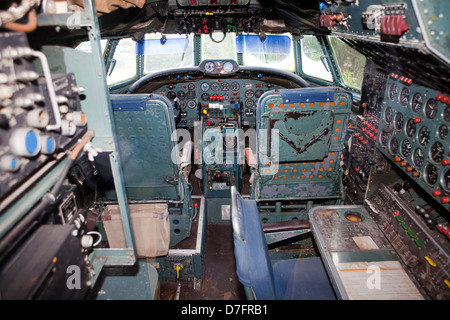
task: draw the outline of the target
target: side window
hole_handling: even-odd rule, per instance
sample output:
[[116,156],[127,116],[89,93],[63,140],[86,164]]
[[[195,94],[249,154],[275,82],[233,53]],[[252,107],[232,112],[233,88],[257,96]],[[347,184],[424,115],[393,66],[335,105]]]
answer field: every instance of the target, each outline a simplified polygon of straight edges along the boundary
[[124,81],[132,78],[136,76],[137,70],[136,64],[135,43],[132,39],[126,38],[120,40],[115,50],[113,57],[114,68],[110,72],[110,74],[107,74],[107,84],[110,85]]
[[305,35],[301,40],[301,68],[303,73],[310,76],[331,82],[333,80],[332,75],[328,68],[328,64],[326,68],[323,62],[328,63],[321,58],[324,54],[321,46],[319,42],[315,36],[309,35]]
[[355,50],[345,43],[338,39],[333,37],[329,37],[330,42],[341,74],[345,85],[360,90],[362,84],[364,69],[366,63],[366,59],[364,55]]

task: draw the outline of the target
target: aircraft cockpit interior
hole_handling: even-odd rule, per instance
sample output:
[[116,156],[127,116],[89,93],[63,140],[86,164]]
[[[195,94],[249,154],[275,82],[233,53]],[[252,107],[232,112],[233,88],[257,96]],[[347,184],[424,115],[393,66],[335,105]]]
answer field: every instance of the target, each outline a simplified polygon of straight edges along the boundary
[[[450,20],[446,17],[449,1],[397,0],[105,0],[9,0],[0,2],[0,299],[5,300],[310,300],[450,300]],[[245,308],[229,305],[215,312],[229,315],[271,314],[264,303]],[[214,310],[190,307],[176,309],[174,314],[210,315]]]

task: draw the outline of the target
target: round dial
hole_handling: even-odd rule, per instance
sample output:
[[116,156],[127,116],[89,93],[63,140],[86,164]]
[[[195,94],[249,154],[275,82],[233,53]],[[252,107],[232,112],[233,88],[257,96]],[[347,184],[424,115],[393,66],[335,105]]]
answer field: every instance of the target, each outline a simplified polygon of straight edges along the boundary
[[419,93],[415,93],[412,98],[411,103],[411,109],[415,112],[419,112],[420,108],[422,107],[423,101],[422,95]]
[[424,146],[428,144],[430,140],[430,136],[431,132],[429,128],[425,126],[419,130],[418,137],[418,142],[422,145]]
[[441,139],[446,140],[448,136],[448,129],[447,125],[443,124],[439,127],[438,132],[438,134]]
[[389,89],[388,93],[389,97],[391,100],[395,100],[396,97],[398,93],[398,86],[397,88],[396,84],[392,84]]
[[425,180],[428,184],[433,185],[437,182],[438,178],[438,170],[434,165],[430,164],[428,164],[425,169],[424,174]]
[[397,139],[398,138],[393,137],[392,138],[389,144],[389,148],[391,153],[393,154],[397,153],[399,147],[399,143]]
[[405,127],[405,132],[407,136],[412,137],[413,137],[416,131],[416,124],[414,123],[413,119],[409,119]]
[[232,63],[228,61],[224,63],[223,66],[223,70],[228,73],[233,71],[233,67],[234,68]]
[[395,116],[394,121],[394,125],[396,129],[401,130],[403,126],[404,122],[404,117],[402,113],[398,112]]
[[441,181],[441,186],[446,190],[449,192],[450,192],[450,168],[443,173]]
[[408,140],[403,140],[401,146],[401,154],[406,157],[408,157],[411,153],[412,146],[410,141]]
[[387,146],[387,144],[389,139],[389,135],[384,129],[380,134],[380,142],[382,146]]
[[209,99],[210,95],[207,93],[203,93],[201,96],[202,101],[209,101]]
[[195,88],[195,84],[193,83],[189,83],[188,86],[189,91],[190,90],[194,90]]
[[390,123],[392,121],[393,117],[393,111],[391,107],[389,106],[387,106],[384,114],[385,120],[386,122]]
[[431,98],[426,103],[424,111],[425,112],[425,116],[429,119],[433,119],[437,114],[438,109],[437,105],[437,101],[435,99]]
[[201,86],[201,90],[204,91],[208,91],[210,87],[208,83],[202,83]]
[[187,93],[187,98],[190,99],[195,99],[195,91],[189,90]]
[[181,100],[185,99],[186,97],[186,93],[183,91],[178,91],[177,93],[177,97]]
[[205,71],[210,73],[215,71],[215,66],[214,62],[207,62],[205,65]]
[[216,91],[217,91],[221,88],[220,87],[219,83],[215,82],[214,81],[211,85],[211,90]]
[[245,103],[245,105],[248,109],[249,108],[253,107],[254,103],[255,102],[251,99],[247,99]]
[[249,89],[250,90],[246,90],[245,92],[245,96],[248,98],[252,98],[254,95],[254,91]]
[[430,149],[430,155],[431,159],[437,163],[439,163],[443,160],[445,153],[445,147],[439,141],[435,141],[437,142],[434,142]]
[[424,163],[424,152],[419,148],[418,148],[414,150],[413,156],[413,160],[414,164],[418,167],[421,167]]
[[187,104],[187,107],[191,109],[195,108],[196,106],[196,102],[193,100],[189,100]]
[[222,82],[221,85],[221,90],[224,91],[228,91],[230,88],[230,86],[228,82]]
[[264,93],[264,91],[260,89],[259,89],[255,91],[255,97],[258,98]]
[[167,94],[167,96],[170,100],[174,100],[176,98],[177,94],[173,91],[169,91]]
[[241,88],[240,87],[239,83],[235,82],[232,82],[231,85],[231,90],[233,91],[237,91]]
[[445,121],[450,122],[450,106],[447,106],[444,111],[443,113],[443,117]]
[[408,104],[410,96],[410,93],[408,88],[404,87],[401,91],[400,94],[399,101],[402,106],[406,106]]

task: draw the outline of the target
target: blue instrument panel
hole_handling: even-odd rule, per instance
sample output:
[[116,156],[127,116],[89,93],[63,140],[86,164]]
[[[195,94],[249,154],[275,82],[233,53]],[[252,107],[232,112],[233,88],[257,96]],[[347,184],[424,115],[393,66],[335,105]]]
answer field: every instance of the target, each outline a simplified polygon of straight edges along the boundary
[[195,121],[200,119],[201,108],[211,105],[216,107],[233,105],[234,110],[240,110],[241,122],[241,126],[255,126],[256,106],[259,98],[265,91],[276,89],[282,89],[282,86],[261,81],[250,79],[220,78],[218,79],[202,79],[190,82],[183,82],[165,85],[154,91],[155,93],[167,96],[171,101],[175,102],[175,106],[178,111],[180,120],[177,126],[189,128],[193,126]]
[[450,98],[443,93],[412,83],[410,79],[391,74],[387,81],[383,105],[381,112],[377,143],[381,151],[426,190],[430,194],[435,197],[447,208],[450,198],[450,143],[448,129],[450,125]]

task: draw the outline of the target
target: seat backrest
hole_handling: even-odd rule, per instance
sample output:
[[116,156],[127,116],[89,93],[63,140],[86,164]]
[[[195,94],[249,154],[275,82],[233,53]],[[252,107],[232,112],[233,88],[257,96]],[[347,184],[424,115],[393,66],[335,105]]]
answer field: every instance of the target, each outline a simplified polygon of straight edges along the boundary
[[260,97],[257,108],[257,154],[258,178],[255,185],[255,197],[259,199],[288,199],[341,198],[343,193],[341,179],[342,172],[339,165],[344,147],[343,137],[351,111],[352,95],[341,88],[333,87],[318,87],[312,88],[287,89],[270,91]]
[[237,268],[237,274],[241,283],[248,288],[251,288],[256,299],[272,300],[276,299],[276,295],[273,277],[273,273],[266,241],[255,200],[246,200],[241,197],[235,186],[231,186],[231,211],[234,241],[234,246]]
[[172,134],[175,129],[173,110],[171,103],[166,97],[155,94],[111,94],[111,102],[119,151],[127,195],[130,200],[179,200],[180,196],[179,185],[179,169],[177,163],[173,162],[171,156],[175,143],[172,139]]

